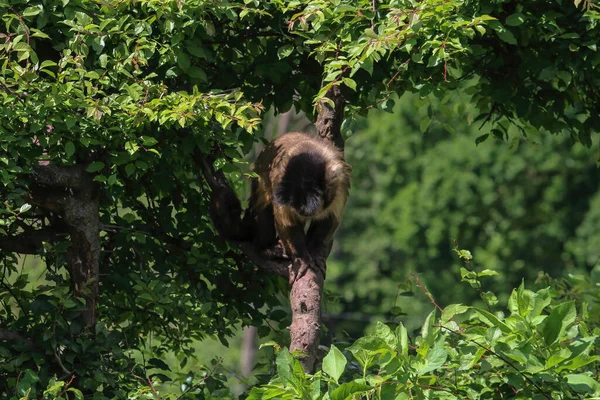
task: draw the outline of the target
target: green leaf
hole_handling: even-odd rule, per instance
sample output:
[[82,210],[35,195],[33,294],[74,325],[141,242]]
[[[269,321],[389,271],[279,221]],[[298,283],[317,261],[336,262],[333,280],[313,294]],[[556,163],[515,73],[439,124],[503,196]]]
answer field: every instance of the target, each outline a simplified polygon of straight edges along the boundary
[[191,66],[187,71],[188,75],[193,78],[198,79],[203,82],[207,82],[208,78],[205,72],[200,68],[196,66]]
[[512,329],[493,314],[485,310],[478,308],[472,308],[479,315],[479,319],[486,324],[491,327],[498,327],[503,333],[507,334],[512,332]]
[[507,17],[506,21],[506,25],[513,26],[518,26],[524,23],[525,21],[525,17],[520,13],[515,13]]
[[462,314],[469,310],[469,307],[461,304],[452,304],[446,307],[445,307],[440,318],[442,324],[444,324],[449,321],[456,315]]
[[567,348],[562,348],[559,352],[552,355],[547,361],[544,368],[548,369],[560,363],[569,358],[572,354],[572,352]]
[[279,351],[276,362],[278,374],[284,383],[286,383],[292,386],[298,390],[301,386],[304,378],[301,365],[299,371],[298,368],[299,362],[292,355],[287,348],[283,348]]
[[428,343],[432,343],[436,331],[433,326],[435,322],[436,309],[434,308],[429,314],[425,320],[421,329],[421,336],[423,337],[424,341]]
[[344,371],[347,361],[345,357],[339,349],[333,344],[328,354],[324,357],[322,367],[323,371],[333,378],[335,380],[336,384]]
[[277,50],[277,54],[279,59],[282,59],[287,57],[293,52],[294,48],[294,46],[289,44],[281,47]]
[[156,138],[149,136],[142,136],[141,139],[145,147],[146,146],[152,146],[158,143],[158,141]]
[[69,388],[67,391],[73,394],[76,400],[84,400],[84,398],[83,394],[79,389],[73,388]]
[[428,351],[424,361],[425,361],[423,365],[419,368],[417,372],[419,375],[423,375],[427,373],[441,368],[446,361],[448,354],[441,346],[435,346]]
[[549,316],[546,320],[543,330],[543,337],[547,345],[550,345],[561,339],[567,328],[576,320],[576,309],[573,301],[563,303],[553,308]]
[[38,15],[42,10],[41,7],[37,6],[33,6],[35,7],[29,7],[25,9],[22,13],[22,16],[25,17],[29,17]]
[[184,53],[180,51],[176,53],[177,63],[180,68],[185,71],[186,71],[190,68],[191,62],[189,56],[185,53]]
[[514,35],[510,31],[506,30],[502,30],[502,31],[497,32],[498,35],[501,40],[512,45],[516,45],[517,41]]
[[156,358],[150,358],[148,361],[148,367],[151,368],[155,368],[168,371],[171,371],[170,367],[163,360]]
[[431,119],[427,117],[423,117],[420,123],[419,128],[422,133],[425,133],[427,130],[431,122]]
[[30,204],[26,203],[22,205],[19,210],[19,214],[23,213],[29,210],[32,206]]
[[357,339],[348,349],[364,368],[368,368],[376,355],[391,351],[385,340],[375,336],[367,336]]
[[579,39],[580,37],[580,35],[574,32],[570,32],[572,33],[566,33],[559,36],[559,38],[564,39]]
[[97,172],[101,170],[105,167],[105,164],[103,162],[97,161],[96,162],[92,162],[86,169],[87,172]]
[[390,349],[395,348],[397,343],[396,341],[396,337],[394,333],[389,326],[385,324],[380,321],[378,321],[376,326],[375,335],[376,336],[382,339],[386,342]]
[[478,145],[486,140],[489,136],[489,134],[484,134],[478,137],[477,137],[475,141],[476,145]]
[[372,76],[373,72],[373,59],[369,57],[363,60],[361,67],[362,68],[366,71]]
[[71,158],[71,157],[75,152],[75,146],[72,141],[68,141],[65,145],[65,151],[67,158]]
[[389,113],[393,113],[394,111],[395,103],[394,99],[388,98],[380,104],[380,106],[381,110],[382,110]]
[[342,82],[347,86],[353,90],[356,91],[356,83],[353,79],[344,77],[343,79],[342,77]]
[[48,67],[57,66],[57,63],[53,61],[49,60],[44,60],[40,65],[40,69],[46,68]]
[[597,380],[587,375],[581,374],[571,374],[566,376],[567,382],[576,392],[581,393],[592,393],[600,390],[600,383],[597,382]]
[[408,335],[406,327],[401,323],[400,323],[398,327],[396,329],[396,336],[398,345],[398,349],[399,353],[406,357],[408,354],[409,346]]
[[352,398],[359,393],[363,393],[369,391],[372,387],[363,383],[349,382],[341,385],[330,393],[330,400],[344,400]]

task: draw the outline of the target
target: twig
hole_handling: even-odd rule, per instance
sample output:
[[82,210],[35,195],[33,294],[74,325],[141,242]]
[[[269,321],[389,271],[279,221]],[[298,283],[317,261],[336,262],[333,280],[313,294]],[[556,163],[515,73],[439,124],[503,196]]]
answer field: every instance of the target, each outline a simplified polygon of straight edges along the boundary
[[71,378],[66,384],[63,390],[59,395],[57,398],[60,398],[65,394],[69,387],[72,383],[75,377],[75,375],[72,375]]
[[64,373],[68,376],[73,374],[73,372],[72,372],[67,369],[66,368],[62,362],[56,350],[57,349],[53,349],[54,355],[59,365]]
[[438,305],[430,294],[421,282],[417,276],[413,273],[411,273],[411,275],[415,280],[417,284],[425,294],[433,305],[441,312],[443,312],[443,308]]

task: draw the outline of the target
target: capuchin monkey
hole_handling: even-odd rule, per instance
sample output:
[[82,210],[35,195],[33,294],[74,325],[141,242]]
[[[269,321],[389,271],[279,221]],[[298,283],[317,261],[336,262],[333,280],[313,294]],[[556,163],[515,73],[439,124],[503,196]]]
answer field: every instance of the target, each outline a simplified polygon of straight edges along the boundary
[[[293,132],[282,135],[267,145],[258,157],[254,165],[254,171],[259,177],[253,179],[249,204],[250,218],[254,219],[254,245],[259,251],[275,245],[279,237],[292,264],[290,274],[290,283],[303,276],[308,268],[319,269],[325,278],[326,260],[331,250],[334,234],[340,223],[347,198],[349,193],[351,168],[345,161],[343,153],[330,142],[322,138],[302,133]],[[305,225],[310,224],[305,234]]]

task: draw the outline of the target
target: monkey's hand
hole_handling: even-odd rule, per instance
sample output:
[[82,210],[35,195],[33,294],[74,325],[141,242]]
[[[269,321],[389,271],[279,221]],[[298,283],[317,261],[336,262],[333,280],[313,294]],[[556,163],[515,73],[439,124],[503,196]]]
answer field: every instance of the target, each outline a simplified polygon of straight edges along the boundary
[[314,263],[313,263],[312,259],[306,260],[299,258],[295,258],[292,263],[290,268],[289,281],[291,285],[298,279],[299,279],[305,275],[309,268],[313,268]]

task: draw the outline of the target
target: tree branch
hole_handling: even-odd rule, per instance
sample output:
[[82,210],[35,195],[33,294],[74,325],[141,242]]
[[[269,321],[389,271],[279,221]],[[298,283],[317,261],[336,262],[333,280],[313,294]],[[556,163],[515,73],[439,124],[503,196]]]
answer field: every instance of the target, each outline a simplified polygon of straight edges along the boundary
[[42,242],[53,242],[58,241],[61,237],[66,235],[66,231],[61,231],[56,229],[46,228],[47,229],[33,230],[26,231],[17,235],[0,238],[0,250],[23,254],[37,254],[42,247]]
[[318,117],[315,125],[319,136],[332,142],[342,151],[344,150],[344,140],[341,134],[341,126],[343,121],[344,109],[346,101],[342,93],[342,88],[339,86],[332,86],[326,94],[325,97],[333,102],[334,108],[329,101],[323,100],[318,104]]
[[83,181],[83,174],[85,169],[85,165],[77,165],[66,167],[62,167],[51,165],[47,165],[43,166],[36,166],[33,170],[33,179],[36,184],[47,187],[70,189],[79,189]]

